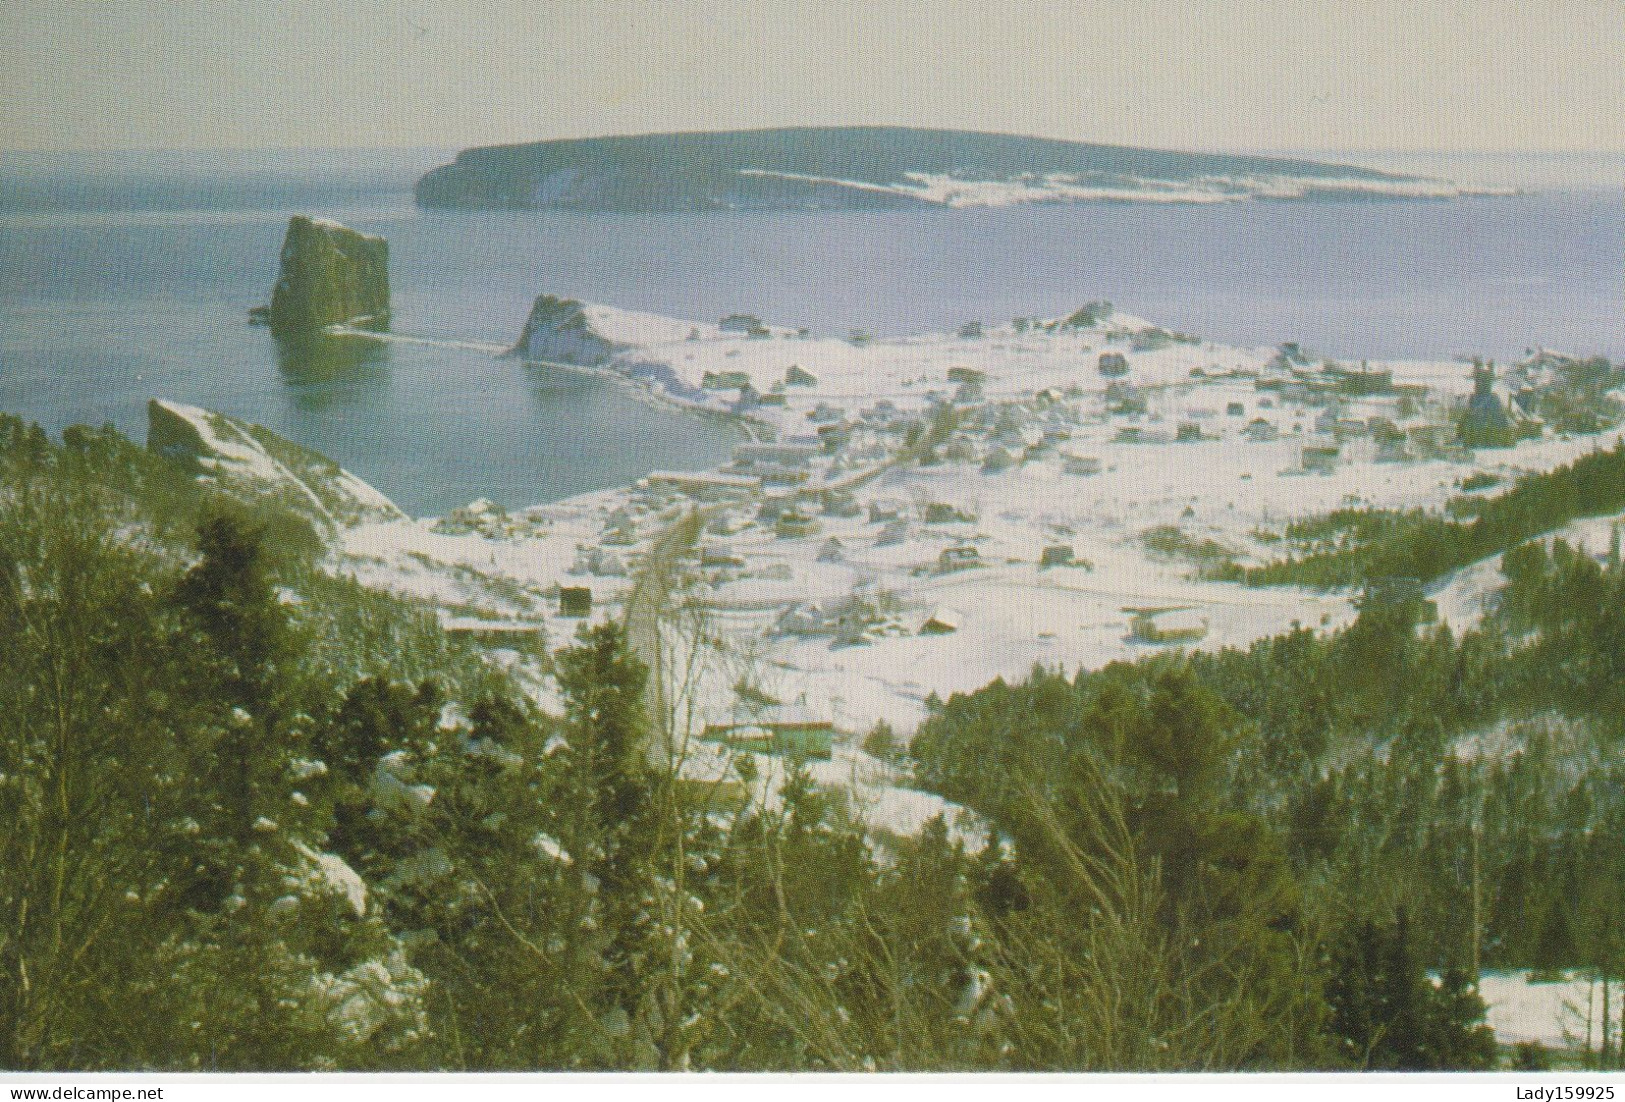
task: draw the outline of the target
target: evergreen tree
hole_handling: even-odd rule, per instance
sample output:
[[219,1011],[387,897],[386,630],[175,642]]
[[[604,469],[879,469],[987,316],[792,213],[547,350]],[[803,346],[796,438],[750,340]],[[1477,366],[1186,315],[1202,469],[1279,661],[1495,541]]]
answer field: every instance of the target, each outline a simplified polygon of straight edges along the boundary
[[1427,1070],[1479,1070],[1492,1067],[1497,1053],[1493,1036],[1483,1020],[1487,1010],[1460,969],[1447,969],[1437,987],[1430,981],[1414,951],[1407,917],[1402,910],[1390,928],[1383,928],[1368,919],[1347,931],[1332,950],[1326,994],[1332,1013],[1330,1026],[1343,1062],[1362,1070],[1422,1071]]
[[650,1061],[648,1029],[637,1030],[643,974],[658,936],[652,862],[662,838],[657,814],[660,803],[651,766],[651,731],[642,699],[649,668],[630,650],[624,630],[612,621],[582,631],[579,643],[558,656],[557,679],[566,704],[564,728],[566,777],[561,795],[571,810],[565,841],[596,885],[603,971],[596,1022],[612,1066],[646,1066]]

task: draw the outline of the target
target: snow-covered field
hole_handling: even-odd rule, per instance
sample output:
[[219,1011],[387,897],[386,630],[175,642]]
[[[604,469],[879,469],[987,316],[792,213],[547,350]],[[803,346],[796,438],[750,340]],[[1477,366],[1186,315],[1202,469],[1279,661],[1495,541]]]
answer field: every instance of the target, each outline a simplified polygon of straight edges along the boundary
[[1509,193],[1509,189],[1466,188],[1443,180],[1415,179],[1377,179],[1279,174],[1228,176],[1215,175],[1172,180],[1121,174],[1028,174],[1005,180],[971,180],[952,175],[915,172],[906,173],[904,183],[884,184],[778,171],[744,169],[740,174],[857,190],[895,194],[952,207],[1000,207],[1031,203],[1098,201],[1199,204],[1241,202],[1253,199],[1297,199],[1330,195],[1417,199],[1441,199],[1472,195]]
[[[1487,972],[1480,977],[1479,992],[1488,1007],[1487,1021],[1502,1044],[1534,1042],[1551,1049],[1579,1048],[1598,1049],[1602,1035],[1603,991],[1600,983],[1579,973],[1550,982],[1533,982],[1527,971]],[[1616,981],[1611,992],[1610,1020],[1617,1018],[1621,992]],[[1617,1033],[1617,1022],[1610,1030],[1611,1036]]]

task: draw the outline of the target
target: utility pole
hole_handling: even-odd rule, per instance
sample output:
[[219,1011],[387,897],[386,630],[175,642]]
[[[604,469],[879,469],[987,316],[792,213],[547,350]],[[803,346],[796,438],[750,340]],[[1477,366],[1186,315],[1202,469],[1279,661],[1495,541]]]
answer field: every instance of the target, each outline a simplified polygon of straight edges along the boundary
[[1471,913],[1470,970],[1475,988],[1479,981],[1480,969],[1482,919],[1481,910],[1481,854],[1480,849],[1481,815],[1476,815],[1472,826],[1471,845]]
[[1483,919],[1482,910],[1482,878],[1481,837],[1485,815],[1485,804],[1484,781],[1482,773],[1475,767],[1473,771],[1473,813],[1471,823],[1470,854],[1471,890],[1469,959],[1472,981],[1476,988],[1480,978]]

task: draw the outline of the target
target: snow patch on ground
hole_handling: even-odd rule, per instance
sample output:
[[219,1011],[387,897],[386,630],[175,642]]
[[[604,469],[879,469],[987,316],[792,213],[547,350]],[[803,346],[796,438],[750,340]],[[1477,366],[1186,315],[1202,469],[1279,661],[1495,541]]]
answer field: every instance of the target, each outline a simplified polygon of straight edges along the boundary
[[[1533,982],[1528,971],[1486,972],[1480,978],[1478,990],[1488,1007],[1487,1020],[1499,1041],[1506,1045],[1535,1042],[1552,1049],[1576,1047],[1597,1048],[1602,1034],[1602,992],[1600,984],[1582,974],[1552,982]],[[1616,1014],[1620,994],[1617,985],[1612,997]]]
[[306,862],[310,882],[323,890],[334,892],[344,898],[358,918],[365,916],[367,903],[367,887],[362,877],[338,855],[315,851],[301,844],[296,844],[296,849]]
[[903,182],[884,184],[831,177],[747,168],[741,175],[908,197],[952,208],[999,207],[1036,203],[1111,201],[1115,202],[1201,204],[1240,202],[1256,199],[1290,200],[1327,196],[1402,199],[1443,199],[1474,195],[1515,195],[1514,189],[1466,187],[1442,180],[1408,178],[1383,179],[1279,174],[1227,176],[1213,175],[1172,180],[1112,173],[1023,175],[1001,180],[974,180],[943,173],[906,172]]

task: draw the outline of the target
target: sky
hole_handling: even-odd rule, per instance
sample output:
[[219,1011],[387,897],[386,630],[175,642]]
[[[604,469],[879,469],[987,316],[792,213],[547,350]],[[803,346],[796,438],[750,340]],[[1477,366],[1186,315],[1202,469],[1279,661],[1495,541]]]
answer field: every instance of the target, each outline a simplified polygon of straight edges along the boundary
[[1625,0],[1338,0],[1137,0],[352,0],[0,0],[0,150],[69,150],[357,147],[442,148],[607,134],[803,125],[883,124],[960,128],[1184,150],[1625,152]]

